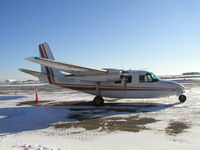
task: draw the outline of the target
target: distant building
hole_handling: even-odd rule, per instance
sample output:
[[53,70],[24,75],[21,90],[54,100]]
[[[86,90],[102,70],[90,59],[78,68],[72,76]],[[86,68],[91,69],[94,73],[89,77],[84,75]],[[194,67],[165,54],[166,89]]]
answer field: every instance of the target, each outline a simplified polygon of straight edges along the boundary
[[200,72],[185,72],[187,73],[183,73],[182,75],[200,75]]
[[23,81],[23,83],[31,84],[32,83],[36,83],[38,81],[32,80],[25,80],[27,81]]
[[17,81],[14,79],[8,79],[4,81],[7,83],[12,83]]

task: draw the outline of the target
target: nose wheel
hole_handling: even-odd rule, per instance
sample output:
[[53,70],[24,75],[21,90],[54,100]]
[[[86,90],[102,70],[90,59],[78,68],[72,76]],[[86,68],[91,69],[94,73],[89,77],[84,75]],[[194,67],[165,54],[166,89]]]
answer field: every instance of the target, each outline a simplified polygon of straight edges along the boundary
[[185,95],[180,95],[179,97],[179,101],[182,103],[184,103],[186,100],[187,99]]
[[96,106],[102,106],[104,103],[104,98],[103,100],[102,96],[98,96],[100,95],[96,96],[93,100],[93,104]]

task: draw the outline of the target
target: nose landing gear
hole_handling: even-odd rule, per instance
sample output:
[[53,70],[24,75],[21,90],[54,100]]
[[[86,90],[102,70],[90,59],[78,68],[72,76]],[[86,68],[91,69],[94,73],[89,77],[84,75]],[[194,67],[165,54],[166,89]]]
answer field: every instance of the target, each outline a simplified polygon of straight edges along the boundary
[[179,101],[182,103],[184,103],[186,100],[187,99],[185,95],[180,95],[179,97]]

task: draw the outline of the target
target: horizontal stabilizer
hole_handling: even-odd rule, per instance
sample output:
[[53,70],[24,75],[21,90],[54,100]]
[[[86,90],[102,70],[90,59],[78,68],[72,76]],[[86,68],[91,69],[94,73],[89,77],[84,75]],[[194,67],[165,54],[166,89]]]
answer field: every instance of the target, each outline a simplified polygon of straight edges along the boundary
[[20,68],[19,70],[23,72],[31,75],[37,77],[46,77],[47,74],[45,73],[38,72],[26,69],[24,69]]
[[102,74],[106,74],[107,72],[107,70],[101,69],[97,69],[85,67],[83,66],[75,65],[67,63],[60,62],[53,60],[43,58],[35,57],[28,57],[30,58],[26,58],[26,60],[39,64],[46,65],[44,66],[55,68],[72,74],[77,75],[87,75]]

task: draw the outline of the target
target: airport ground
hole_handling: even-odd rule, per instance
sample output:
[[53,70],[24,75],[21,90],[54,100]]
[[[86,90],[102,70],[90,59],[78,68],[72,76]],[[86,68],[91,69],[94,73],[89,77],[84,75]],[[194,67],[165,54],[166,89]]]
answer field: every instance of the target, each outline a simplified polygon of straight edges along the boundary
[[106,99],[105,105],[101,107],[94,107],[91,102],[93,96],[76,91],[67,89],[63,89],[52,86],[39,88],[39,103],[34,102],[35,92],[33,87],[25,87],[15,86],[17,87],[3,86],[0,87],[0,149],[27,150],[36,150],[41,149],[45,150],[58,149],[63,150],[90,149],[88,150],[111,149],[141,149],[169,150],[176,149],[187,150],[189,149],[196,150],[200,149],[200,100],[200,87],[199,83],[185,84],[186,89],[187,101],[183,104],[178,101],[177,97],[173,97],[156,99]]

